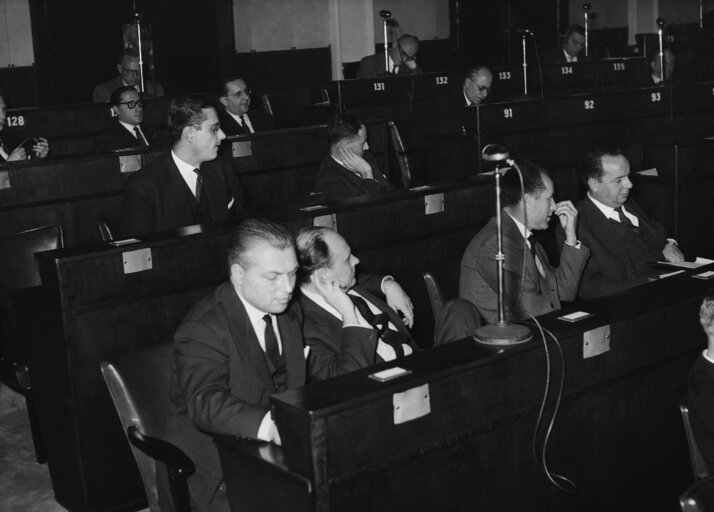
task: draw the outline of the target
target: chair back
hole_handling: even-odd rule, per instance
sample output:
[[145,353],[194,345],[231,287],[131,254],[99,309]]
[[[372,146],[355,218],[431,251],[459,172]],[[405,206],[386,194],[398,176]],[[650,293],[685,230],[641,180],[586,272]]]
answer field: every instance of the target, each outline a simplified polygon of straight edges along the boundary
[[411,171],[409,159],[407,151],[405,148],[403,140],[399,130],[395,123],[389,120],[388,124],[390,131],[391,139],[393,147],[400,170],[402,184],[403,188],[409,188],[411,181]]
[[101,220],[97,223],[102,241],[109,242],[115,240],[115,235],[118,231],[118,220]]
[[63,233],[60,225],[49,225],[28,230],[0,239],[0,282],[4,290],[9,291],[40,285],[41,280],[35,258],[35,253],[63,247]]
[[680,410],[686,434],[693,473],[695,480],[702,480],[709,477],[710,473],[706,463],[700,451],[693,433],[689,416],[688,404],[685,402],[680,403]]
[[460,261],[445,264],[434,269],[433,272],[424,272],[423,275],[424,282],[428,293],[434,319],[438,318],[445,302],[451,298],[458,297],[459,288],[460,266]]
[[[144,434],[154,437],[162,437],[169,404],[169,390],[171,375],[171,357],[172,343],[168,342],[148,347],[139,348],[110,358],[101,363],[101,370],[126,434],[128,427],[135,426]],[[142,476],[151,512],[159,511],[155,460],[150,457],[130,443],[136,461]]]

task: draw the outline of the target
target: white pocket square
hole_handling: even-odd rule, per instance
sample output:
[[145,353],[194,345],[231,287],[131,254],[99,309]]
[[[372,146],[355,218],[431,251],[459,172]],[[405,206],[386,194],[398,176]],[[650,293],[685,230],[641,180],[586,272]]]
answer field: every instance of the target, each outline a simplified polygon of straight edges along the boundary
[[231,198],[231,199],[227,206],[227,209],[230,209],[233,205],[235,201],[234,198]]

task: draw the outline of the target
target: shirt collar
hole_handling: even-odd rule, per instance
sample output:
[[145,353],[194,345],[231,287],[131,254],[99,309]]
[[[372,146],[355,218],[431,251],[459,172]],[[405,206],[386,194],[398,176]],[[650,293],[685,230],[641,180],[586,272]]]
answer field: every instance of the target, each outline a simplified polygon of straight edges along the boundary
[[571,56],[564,48],[562,50],[567,62],[569,63],[574,62],[578,62],[578,58],[576,55],[575,57]]
[[[245,124],[245,123],[241,117],[241,116],[234,114],[226,109],[226,112],[237,122],[242,126],[246,125]],[[247,114],[244,114],[242,115],[247,117]]]
[[462,89],[462,93],[466,102],[466,106],[472,106],[474,103],[470,101],[465,92]]
[[[603,214],[607,219],[611,219],[621,223],[620,215],[614,210],[616,209],[602,203],[593,197],[588,190],[587,196]],[[623,212],[630,220],[635,227],[639,227],[639,220],[636,215],[634,215],[627,211],[624,205],[621,207]]]
[[527,240],[532,233],[524,224],[517,219],[512,216],[507,212],[506,212],[512,220],[513,220],[522,236]]
[[234,289],[244,307],[252,325],[255,332],[258,333],[263,333],[265,329],[265,323],[263,319],[266,314],[269,314],[260,310],[248,302],[242,295],[234,285]]
[[126,129],[133,135],[135,136],[136,132],[134,130],[135,127],[139,125],[132,125],[123,121],[119,120],[119,124],[123,126]]

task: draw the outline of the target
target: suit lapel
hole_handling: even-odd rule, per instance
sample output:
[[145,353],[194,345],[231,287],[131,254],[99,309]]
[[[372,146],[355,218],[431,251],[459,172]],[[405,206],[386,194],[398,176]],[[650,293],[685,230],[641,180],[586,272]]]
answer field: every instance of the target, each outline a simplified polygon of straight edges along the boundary
[[243,360],[251,365],[268,391],[273,389],[273,383],[264,354],[247,313],[232,284],[229,282],[222,285],[221,295],[226,312],[226,316],[229,320],[232,338],[238,351],[241,355]]
[[298,321],[295,317],[295,310],[298,306],[293,302],[286,312],[277,316],[278,325],[283,349],[283,353],[286,359],[287,374],[286,379],[287,388],[290,389],[304,385],[305,381],[305,360],[302,342],[303,338],[300,325]]

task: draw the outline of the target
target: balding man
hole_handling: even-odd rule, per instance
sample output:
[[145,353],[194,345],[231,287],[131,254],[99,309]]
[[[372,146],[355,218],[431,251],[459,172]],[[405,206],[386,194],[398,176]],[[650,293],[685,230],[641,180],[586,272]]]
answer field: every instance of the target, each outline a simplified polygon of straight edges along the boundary
[[404,33],[397,41],[396,45],[388,50],[388,61],[385,65],[384,51],[362,58],[356,78],[373,78],[383,75],[410,75],[422,73],[417,63],[417,57],[419,45],[418,37]]
[[238,75],[229,75],[222,80],[219,100],[222,106],[218,111],[221,127],[226,136],[241,135],[270,130],[274,127],[274,118],[260,109],[251,108],[251,91],[245,79]]
[[[120,53],[117,62],[117,70],[119,74],[113,78],[95,86],[93,92],[93,102],[109,102],[112,92],[122,86],[133,86],[139,93],[141,80],[140,71],[140,66],[138,52],[132,48],[125,48]],[[144,89],[143,93],[144,97],[155,96],[164,96],[164,91],[161,84],[152,80],[145,78],[144,83]]]

